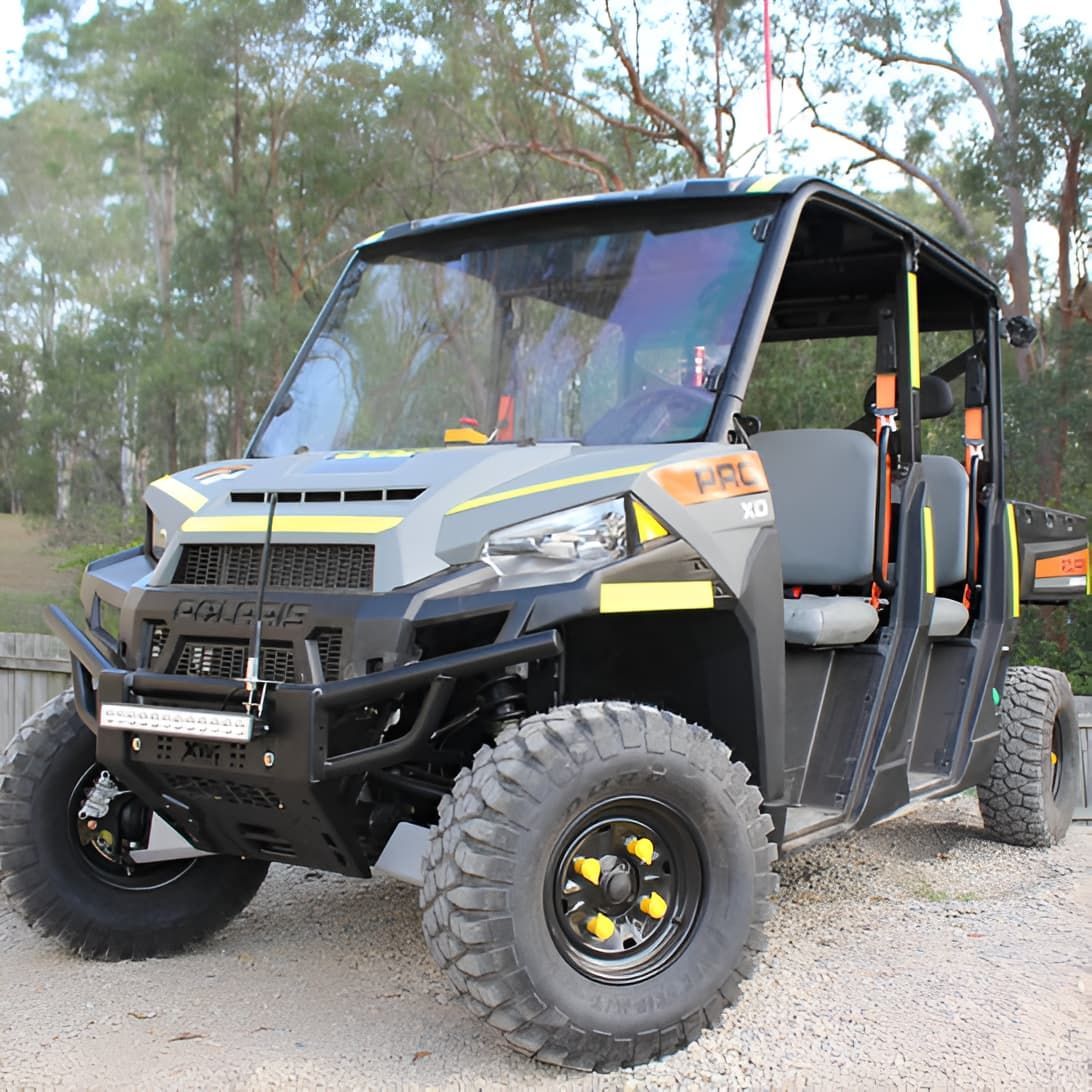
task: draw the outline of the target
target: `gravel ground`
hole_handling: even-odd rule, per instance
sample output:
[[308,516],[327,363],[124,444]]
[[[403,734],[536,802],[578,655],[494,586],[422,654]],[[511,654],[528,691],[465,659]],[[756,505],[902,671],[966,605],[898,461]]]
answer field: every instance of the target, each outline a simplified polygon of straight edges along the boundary
[[1086,1089],[1092,1087],[1092,827],[1075,825],[1064,845],[1048,851],[1021,850],[986,841],[971,798],[940,802],[847,840],[804,851],[781,864],[783,887],[765,964],[719,1027],[668,1060],[606,1077],[567,1074],[512,1054],[459,1005],[424,950],[414,890],[392,881],[356,882],[330,875],[277,867],[250,908],[211,943],[178,958],[126,964],[81,962],[30,931],[5,907],[0,910],[1,1087],[261,1088],[414,1086],[473,1088],[527,1087],[618,1088],[726,1086],[788,1089],[948,1087]]

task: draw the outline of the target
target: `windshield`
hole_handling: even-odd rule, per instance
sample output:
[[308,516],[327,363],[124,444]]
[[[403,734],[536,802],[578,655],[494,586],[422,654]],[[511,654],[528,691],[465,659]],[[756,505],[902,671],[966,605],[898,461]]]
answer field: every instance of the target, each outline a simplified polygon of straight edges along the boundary
[[310,450],[436,447],[446,442],[575,442],[590,444],[668,442],[701,438],[712,414],[714,384],[732,346],[760,256],[753,217],[726,221],[722,210],[713,224],[708,213],[599,234],[537,225],[534,233],[504,224],[501,239],[483,245],[481,232],[461,246],[448,231],[407,239],[403,252],[356,258],[336,288],[334,302],[275,401],[273,412],[253,442],[252,455],[271,456]]

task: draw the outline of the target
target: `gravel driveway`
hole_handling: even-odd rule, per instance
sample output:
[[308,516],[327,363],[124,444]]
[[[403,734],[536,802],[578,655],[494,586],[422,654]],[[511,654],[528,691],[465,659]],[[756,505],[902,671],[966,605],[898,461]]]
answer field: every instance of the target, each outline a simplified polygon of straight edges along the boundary
[[1003,846],[984,840],[973,799],[940,802],[847,840],[801,852],[782,863],[783,888],[764,966],[720,1027],[672,1059],[606,1077],[585,1077],[532,1063],[510,1052],[459,1005],[424,950],[414,890],[392,881],[365,882],[277,867],[247,912],[208,945],[178,958],[126,964],[95,964],[72,957],[29,931],[4,905],[0,910],[1,1086],[128,1087],[370,1087],[399,1084],[471,1088],[536,1087],[625,1088],[710,1084],[766,1088],[952,1087],[1088,1089],[1092,1084],[1092,828],[1075,826],[1063,846],[1044,852]]

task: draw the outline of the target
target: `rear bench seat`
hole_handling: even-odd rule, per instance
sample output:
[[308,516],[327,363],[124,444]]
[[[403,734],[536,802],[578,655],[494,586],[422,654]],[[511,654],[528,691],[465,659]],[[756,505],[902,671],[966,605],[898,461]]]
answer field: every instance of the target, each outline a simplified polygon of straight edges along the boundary
[[[935,583],[939,590],[952,585],[961,590],[966,578],[967,544],[969,504],[969,487],[967,473],[957,460],[948,456],[924,455],[922,461],[927,491],[927,502],[933,510]],[[929,628],[930,636],[944,637],[958,635],[967,624],[970,614],[961,601],[937,595]]]
[[[756,434],[750,442],[763,461],[771,491],[779,533],[784,585],[862,587],[871,583],[876,521],[876,447],[862,432],[837,429],[802,429]],[[964,468],[948,456],[923,456],[928,502],[933,510],[936,587],[960,586],[966,578],[968,480]],[[855,644],[867,640],[879,623],[878,612],[864,596],[806,595],[784,601],[785,641],[806,646]],[[959,600],[936,597],[929,627],[930,636],[942,637],[958,635],[968,622],[968,611]]]

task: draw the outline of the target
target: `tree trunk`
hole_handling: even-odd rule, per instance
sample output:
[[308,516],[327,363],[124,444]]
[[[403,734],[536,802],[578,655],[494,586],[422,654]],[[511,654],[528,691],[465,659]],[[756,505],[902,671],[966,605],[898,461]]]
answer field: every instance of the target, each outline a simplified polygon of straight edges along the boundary
[[[149,217],[155,248],[158,304],[164,352],[169,355],[173,344],[173,321],[171,296],[173,257],[177,236],[176,214],[178,169],[176,164],[167,157],[154,172],[147,162],[144,131],[140,130],[137,140],[137,153],[148,206]],[[163,432],[165,470],[174,471],[179,465],[177,392],[172,381],[165,384],[159,394]]]

